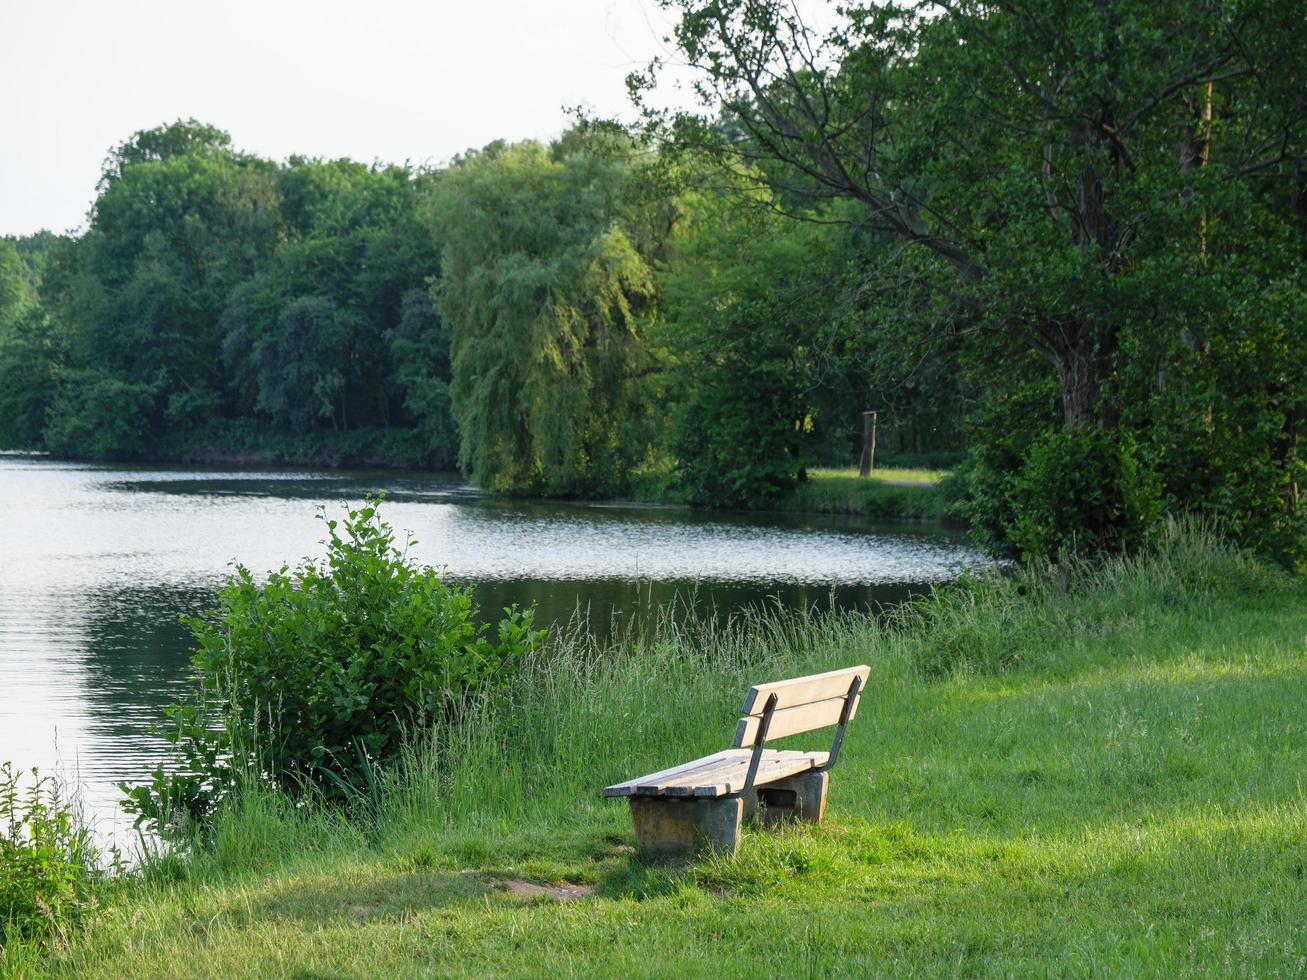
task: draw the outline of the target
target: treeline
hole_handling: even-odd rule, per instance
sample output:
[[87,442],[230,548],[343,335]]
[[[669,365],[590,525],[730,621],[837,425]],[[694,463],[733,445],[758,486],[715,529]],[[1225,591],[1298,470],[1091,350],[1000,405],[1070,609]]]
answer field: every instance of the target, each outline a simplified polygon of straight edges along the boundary
[[886,448],[916,452],[957,449],[962,385],[952,378],[879,377],[868,332],[846,302],[861,245],[846,229],[789,221],[727,194],[696,189],[708,172],[689,173],[613,127],[580,124],[552,143],[492,144],[439,171],[298,158],[278,163],[237,151],[223,131],[187,120],[137,134],[109,154],[86,232],[73,240],[46,234],[1,244],[6,299],[0,327],[0,445],[88,458],[341,462],[448,468],[458,465],[493,490],[564,495],[681,495],[706,504],[760,505],[786,491],[812,462],[843,463],[855,457],[861,411],[873,397],[891,397]]
[[788,494],[813,463],[852,463],[863,409],[879,409],[890,448],[968,452],[951,504],[996,552],[1029,556],[1137,546],[1172,512],[1207,513],[1244,542],[1291,564],[1307,556],[1302,430],[1307,421],[1307,27],[1297,0],[1244,0],[1203,5],[1127,0],[1076,0],[1053,8],[959,3],[850,5],[830,34],[816,35],[780,0],[664,0],[679,19],[673,40],[703,102],[701,111],[660,112],[644,96],[659,85],[657,65],[629,80],[641,123],[632,129],[582,122],[551,144],[493,144],[435,172],[295,158],[278,164],[236,152],[223,132],[187,122],[140,134],[111,153],[85,235],[6,245],[0,354],[0,443],[91,456],[318,458],[460,467],[492,489],[567,495],[677,495],[712,505],[764,506]]
[[[448,343],[432,310],[426,285],[438,266],[438,249],[426,217],[433,177],[401,168],[293,158],[281,165],[236,151],[222,131],[188,121],[137,134],[109,154],[86,233],[71,241],[47,236],[7,245],[10,298],[0,339],[0,443],[94,458],[317,457],[335,453],[395,461],[449,463],[456,448],[447,403],[426,384],[429,377],[447,384]],[[16,258],[26,258],[26,277],[11,274]]]

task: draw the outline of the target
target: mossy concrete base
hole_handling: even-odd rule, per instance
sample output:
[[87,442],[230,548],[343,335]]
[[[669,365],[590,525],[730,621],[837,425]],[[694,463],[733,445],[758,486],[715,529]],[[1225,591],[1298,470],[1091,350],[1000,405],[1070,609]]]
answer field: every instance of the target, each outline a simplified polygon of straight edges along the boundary
[[752,798],[746,805],[746,815],[752,817],[765,826],[796,820],[818,823],[823,819],[829,778],[829,773],[813,771],[776,781],[758,788],[751,794]]
[[686,799],[631,796],[629,802],[639,851],[646,856],[663,858],[682,857],[707,847],[733,857],[738,849],[744,802],[739,796],[714,799]]
[[760,786],[746,796],[705,799],[631,796],[629,802],[639,851],[646,856],[660,858],[682,857],[707,848],[732,856],[737,852],[742,821],[747,818],[765,826],[798,820],[819,823],[824,815],[829,776],[827,772],[808,772]]

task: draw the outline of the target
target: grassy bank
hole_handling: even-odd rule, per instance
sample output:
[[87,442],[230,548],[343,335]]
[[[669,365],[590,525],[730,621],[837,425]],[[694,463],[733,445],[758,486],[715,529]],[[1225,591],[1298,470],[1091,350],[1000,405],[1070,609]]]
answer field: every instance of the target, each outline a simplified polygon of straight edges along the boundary
[[860,477],[856,469],[814,469],[808,471],[808,476],[782,504],[782,509],[792,512],[858,515],[882,520],[905,519],[939,520],[944,514],[945,497],[938,485],[949,471],[912,469],[879,469],[868,477]]
[[[437,736],[351,820],[257,792],[220,815],[207,846],[188,856],[159,860],[109,894],[90,928],[47,956],[12,947],[3,966],[14,973],[88,976],[717,975],[1107,974],[1301,975],[1307,967],[1307,719],[1307,589],[1198,535],[1174,532],[1154,557],[964,586],[882,624],[856,617],[665,625],[657,642],[598,650],[567,641],[528,665],[509,704]],[[626,808],[598,797],[603,784],[723,747],[748,683],[867,661],[873,676],[833,777],[826,824],[746,835],[737,861],[706,858],[682,867],[646,865],[633,856]],[[510,881],[594,889],[575,901]]]

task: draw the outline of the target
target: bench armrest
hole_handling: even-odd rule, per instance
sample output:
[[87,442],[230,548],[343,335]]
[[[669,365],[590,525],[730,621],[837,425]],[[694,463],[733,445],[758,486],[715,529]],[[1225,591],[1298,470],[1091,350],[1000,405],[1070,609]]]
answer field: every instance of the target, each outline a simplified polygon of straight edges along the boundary
[[857,701],[861,685],[861,677],[855,676],[851,681],[838,724],[837,729],[826,764],[818,771],[827,772],[834,768],[838,758],[846,729],[853,706]]
[[778,701],[777,693],[772,693],[768,698],[765,704],[746,777],[745,783],[741,792],[745,797],[752,791],[764,748],[771,721]]

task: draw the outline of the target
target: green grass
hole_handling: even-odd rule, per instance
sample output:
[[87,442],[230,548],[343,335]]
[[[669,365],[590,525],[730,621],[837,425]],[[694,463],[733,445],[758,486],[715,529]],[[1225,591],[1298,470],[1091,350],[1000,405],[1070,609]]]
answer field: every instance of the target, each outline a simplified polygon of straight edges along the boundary
[[867,478],[860,477],[857,467],[845,468],[815,468],[808,470],[809,478],[817,480],[845,480],[898,481],[935,484],[948,475],[951,471],[939,469],[881,468],[873,470]]
[[811,469],[807,477],[781,505],[784,511],[860,515],[875,519],[939,519],[944,515],[945,496],[937,484],[949,473],[943,470],[901,469],[877,469],[867,478],[860,477],[856,469]]
[[[853,616],[688,624],[672,619],[647,647],[621,641],[604,650],[565,640],[527,668],[509,705],[434,736],[387,785],[375,806],[350,820],[259,792],[219,816],[206,848],[155,862],[108,897],[95,924],[49,955],[11,947],[0,972],[84,976],[731,975],[1304,975],[1307,959],[1307,589],[1194,533],[1173,529],[1155,556],[965,584],[884,624]],[[825,824],[746,833],[738,859],[647,866],[634,856],[626,807],[599,799],[600,786],[723,747],[748,683],[863,662],[873,675],[833,777]],[[514,896],[493,886],[502,878],[593,885],[593,896],[573,902]],[[787,743],[823,748],[815,735]]]

